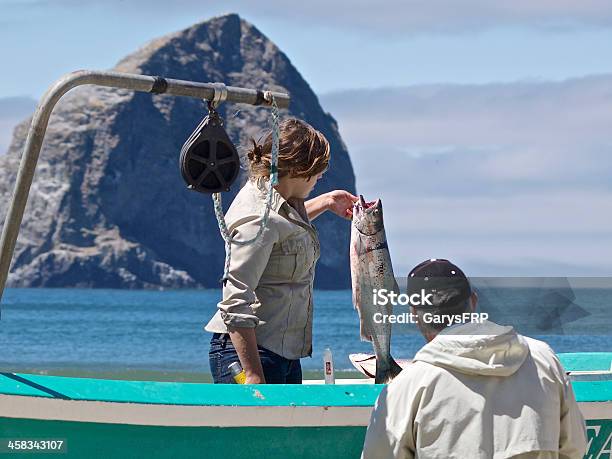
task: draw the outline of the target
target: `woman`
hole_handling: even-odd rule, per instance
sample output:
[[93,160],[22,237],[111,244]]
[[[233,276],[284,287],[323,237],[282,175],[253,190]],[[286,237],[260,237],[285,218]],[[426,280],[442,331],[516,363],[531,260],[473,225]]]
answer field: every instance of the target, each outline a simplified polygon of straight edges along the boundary
[[[204,329],[213,333],[209,355],[214,383],[233,383],[228,365],[239,360],[246,374],[246,383],[302,383],[300,358],[312,355],[312,300],[315,265],[320,253],[317,231],[310,222],[327,210],[350,219],[352,204],[358,199],[347,191],[337,190],[304,201],[327,169],[330,156],[329,144],[324,135],[299,119],[289,119],[280,124],[278,168],[279,183],[274,187],[269,217],[265,230],[254,243],[246,245],[233,244],[228,278],[216,313]],[[227,225],[233,240],[250,240],[256,235],[260,227],[268,193],[272,143],[272,134],[268,133],[262,145],[254,143],[248,155],[250,163],[250,177],[232,203],[226,215]]]

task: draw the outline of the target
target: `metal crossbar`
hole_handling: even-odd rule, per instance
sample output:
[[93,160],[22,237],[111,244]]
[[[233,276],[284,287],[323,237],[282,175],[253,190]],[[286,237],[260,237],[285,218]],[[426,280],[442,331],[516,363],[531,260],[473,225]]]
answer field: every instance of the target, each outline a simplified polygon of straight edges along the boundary
[[[8,275],[19,231],[40,152],[52,110],[63,95],[75,87],[88,84],[159,94],[165,94],[211,100],[219,93],[219,83],[203,83],[184,80],[168,79],[156,76],[100,71],[81,70],[64,75],[49,88],[42,98],[34,114],[27,137],[10,205],[5,220],[0,239],[0,301],[1,301]],[[288,108],[290,100],[289,94],[272,92],[273,98],[263,96],[265,91],[228,86],[223,90],[227,92],[225,100],[230,102],[269,106],[273,99],[279,108]]]

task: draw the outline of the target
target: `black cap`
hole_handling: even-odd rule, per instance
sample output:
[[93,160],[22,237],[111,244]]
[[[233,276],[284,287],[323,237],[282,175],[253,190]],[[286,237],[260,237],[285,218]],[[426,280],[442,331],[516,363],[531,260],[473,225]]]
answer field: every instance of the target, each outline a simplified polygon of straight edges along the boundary
[[429,259],[419,264],[408,274],[407,281],[407,294],[411,295],[415,293],[420,293],[423,289],[425,294],[431,294],[430,301],[432,305],[424,304],[416,307],[419,309],[426,309],[449,310],[458,308],[464,305],[466,301],[470,298],[472,292],[469,281],[461,269],[446,259]]

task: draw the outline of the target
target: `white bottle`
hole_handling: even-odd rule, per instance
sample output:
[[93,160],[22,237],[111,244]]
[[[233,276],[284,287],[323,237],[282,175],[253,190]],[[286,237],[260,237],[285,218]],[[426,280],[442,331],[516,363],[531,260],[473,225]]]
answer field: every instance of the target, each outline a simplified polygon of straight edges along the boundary
[[335,384],[334,370],[332,352],[330,348],[326,347],[323,354],[324,372],[324,376],[325,384]]

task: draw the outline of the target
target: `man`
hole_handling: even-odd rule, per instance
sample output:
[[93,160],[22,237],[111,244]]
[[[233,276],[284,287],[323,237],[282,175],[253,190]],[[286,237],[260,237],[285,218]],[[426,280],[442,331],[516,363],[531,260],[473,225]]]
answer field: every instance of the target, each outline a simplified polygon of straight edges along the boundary
[[411,308],[422,334],[428,342],[415,356],[411,365],[403,370],[381,393],[376,403],[366,435],[362,458],[510,458],[582,458],[586,451],[585,425],[563,367],[550,347],[543,342],[517,334],[511,326],[501,326],[487,320],[447,325],[476,309],[478,299],[463,271],[447,260],[431,259],[416,266],[408,275],[408,294],[428,292],[431,306]]

